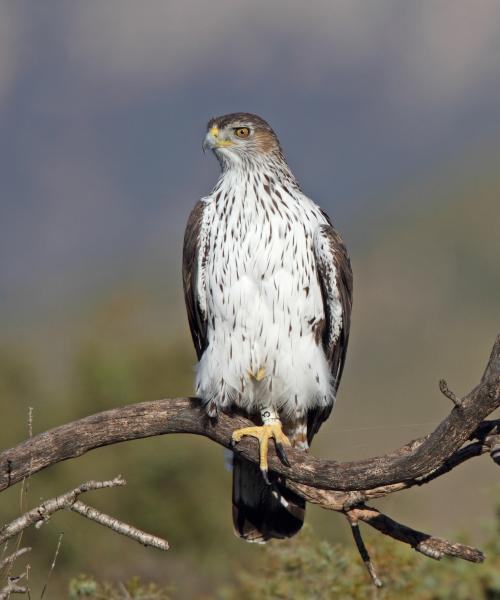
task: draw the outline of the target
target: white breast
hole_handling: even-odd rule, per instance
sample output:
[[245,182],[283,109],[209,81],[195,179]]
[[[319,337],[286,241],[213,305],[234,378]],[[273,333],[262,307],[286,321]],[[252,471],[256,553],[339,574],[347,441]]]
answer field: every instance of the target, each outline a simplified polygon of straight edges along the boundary
[[277,184],[269,191],[269,187],[234,182],[207,200],[212,206],[207,232],[209,236],[205,261],[205,287],[208,328],[208,346],[197,368],[197,394],[208,402],[212,401],[222,410],[233,403],[251,414],[264,406],[271,406],[285,414],[302,414],[314,405],[324,405],[332,401],[331,376],[321,345],[315,338],[314,327],[324,316],[321,294],[316,274],[313,250],[313,236],[317,226],[326,222],[318,207],[301,194],[292,195]]

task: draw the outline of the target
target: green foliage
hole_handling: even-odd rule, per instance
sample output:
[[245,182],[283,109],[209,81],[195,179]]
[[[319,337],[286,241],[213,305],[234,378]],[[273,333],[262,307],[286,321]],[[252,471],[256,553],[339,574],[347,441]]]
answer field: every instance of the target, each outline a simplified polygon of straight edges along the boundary
[[151,583],[147,584],[143,583],[140,578],[136,577],[125,583],[99,583],[92,577],[81,575],[70,581],[69,588],[69,599],[108,600],[170,600],[171,598],[167,589]]

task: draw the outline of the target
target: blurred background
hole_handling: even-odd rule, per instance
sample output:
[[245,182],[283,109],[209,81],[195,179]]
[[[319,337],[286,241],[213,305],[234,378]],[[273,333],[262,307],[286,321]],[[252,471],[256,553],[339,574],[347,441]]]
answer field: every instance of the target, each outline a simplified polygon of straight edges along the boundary
[[[0,8],[0,436],[4,448],[28,436],[27,407],[34,407],[33,432],[116,405],[192,393],[194,355],[184,312],[180,271],[183,228],[192,205],[215,184],[219,169],[214,157],[200,152],[206,123],[211,116],[237,111],[255,112],[269,121],[278,134],[290,164],[305,192],[326,209],[350,248],[355,280],[353,323],[347,364],[334,414],[316,438],[313,453],[346,461],[382,453],[430,431],[451,407],[436,385],[443,376],[457,394],[465,394],[478,382],[500,325],[500,4],[495,0],[377,1],[281,1],[91,0],[76,2],[1,2]],[[29,532],[33,587],[39,589],[48,571],[60,531],[66,532],[51,583],[53,597],[65,597],[69,580],[83,572],[106,580],[124,580],[135,574],[168,585],[177,598],[220,598],[237,570],[259,564],[263,549],[236,541],[231,530],[230,474],[224,470],[221,448],[204,439],[168,436],[103,449],[32,477],[28,505],[71,488],[88,478],[110,478],[120,473],[130,482],[126,489],[98,492],[87,501],[169,540],[173,549],[166,555],[142,547],[71,514],[58,514],[39,531]],[[397,494],[378,503],[389,515],[439,536],[461,532],[470,543],[480,544],[500,493],[497,470],[488,458],[474,460],[426,487]],[[311,538],[350,544],[344,520],[310,508]],[[19,514],[19,487],[1,495],[0,521]]]

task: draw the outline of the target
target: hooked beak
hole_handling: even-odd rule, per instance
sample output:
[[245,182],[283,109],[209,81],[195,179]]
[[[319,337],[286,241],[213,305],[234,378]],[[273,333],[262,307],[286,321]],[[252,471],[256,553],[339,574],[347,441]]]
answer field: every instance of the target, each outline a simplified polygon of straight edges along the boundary
[[208,150],[214,149],[215,145],[215,139],[213,135],[209,130],[206,135],[204,139],[202,144],[202,148],[204,153]]
[[220,137],[220,133],[217,126],[212,126],[208,131],[204,139],[202,147],[204,153],[207,149],[212,150],[217,148],[230,146],[234,143],[229,140],[226,140]]

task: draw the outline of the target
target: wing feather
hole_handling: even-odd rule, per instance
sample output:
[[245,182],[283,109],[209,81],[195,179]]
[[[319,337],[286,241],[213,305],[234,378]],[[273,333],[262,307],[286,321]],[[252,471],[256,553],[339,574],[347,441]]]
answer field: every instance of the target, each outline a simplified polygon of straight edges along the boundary
[[182,270],[185,301],[191,333],[197,356],[199,361],[207,345],[207,316],[205,282],[205,273],[206,257],[208,249],[207,230],[207,220],[209,215],[210,207],[206,201],[200,200],[195,206],[190,214],[184,235],[183,256],[183,265]]
[[[314,252],[317,274],[321,290],[325,318],[320,332],[322,346],[329,364],[333,379],[334,395],[337,392],[344,366],[349,336],[352,302],[353,279],[349,256],[341,237],[329,222],[318,227],[314,237]],[[308,439],[309,443],[322,424],[330,415],[333,405],[333,401],[328,406],[311,409],[308,414]]]

